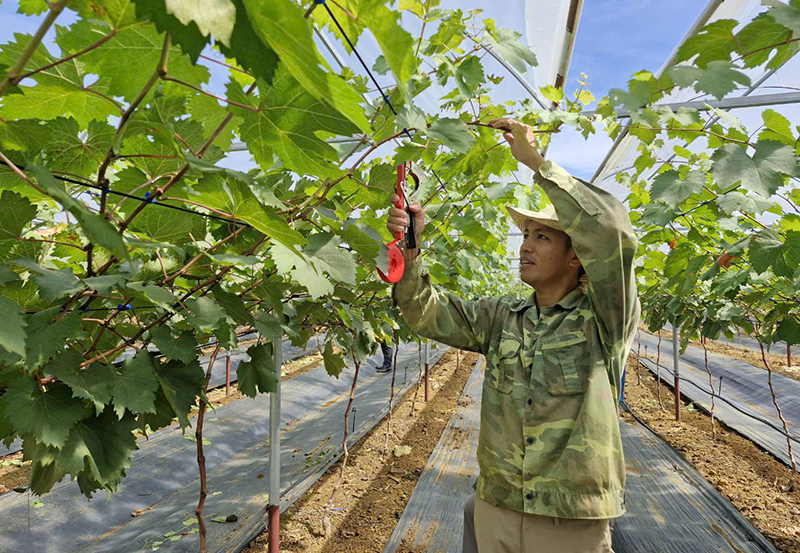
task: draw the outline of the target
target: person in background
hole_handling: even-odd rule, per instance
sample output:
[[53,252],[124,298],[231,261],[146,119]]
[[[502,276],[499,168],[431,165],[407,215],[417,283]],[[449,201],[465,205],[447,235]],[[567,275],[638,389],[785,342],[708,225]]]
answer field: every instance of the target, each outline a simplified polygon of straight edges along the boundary
[[[632,263],[638,245],[626,209],[611,193],[573,177],[551,161],[545,161],[536,148],[532,128],[512,119],[496,119],[489,124],[502,131],[514,157],[534,171],[534,181],[542,187],[553,204],[537,212],[506,206],[513,222],[523,232],[519,268],[520,279],[534,290],[527,299],[487,298],[469,302],[434,288],[417,249],[405,249],[405,273],[394,286],[393,297],[406,321],[418,334],[463,349],[479,352],[486,356],[478,450],[479,473],[474,496],[465,504],[464,551],[486,553],[588,553],[612,551],[610,520],[624,513],[625,468],[618,419],[618,401],[622,374],[641,312]],[[391,207],[386,226],[391,234],[404,231],[409,222],[406,211]],[[418,202],[408,207],[415,218],[418,245],[425,225],[425,213]]]
[[383,364],[375,370],[380,373],[387,373],[392,371],[392,364],[393,348],[385,341],[381,341],[380,345],[383,355]]

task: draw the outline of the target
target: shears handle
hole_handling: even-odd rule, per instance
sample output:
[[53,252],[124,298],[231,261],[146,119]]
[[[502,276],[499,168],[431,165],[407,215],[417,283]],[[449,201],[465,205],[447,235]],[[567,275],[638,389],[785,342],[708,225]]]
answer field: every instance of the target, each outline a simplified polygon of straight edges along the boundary
[[[393,204],[396,208],[407,211],[409,221],[409,225],[406,230],[405,234],[406,244],[406,248],[411,249],[416,248],[415,218],[413,213],[411,212],[407,203],[407,196],[405,192],[406,174],[406,164],[400,164],[397,168],[397,173],[396,194],[399,199]],[[403,232],[395,233],[395,237],[398,241],[403,238]],[[411,175],[416,179],[416,175]]]

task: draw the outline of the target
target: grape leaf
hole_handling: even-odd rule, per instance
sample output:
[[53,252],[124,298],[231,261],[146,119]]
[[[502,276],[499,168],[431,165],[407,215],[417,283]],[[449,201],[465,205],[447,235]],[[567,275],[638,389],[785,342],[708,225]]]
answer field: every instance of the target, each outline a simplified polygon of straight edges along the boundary
[[332,341],[327,341],[323,353],[323,358],[326,371],[330,376],[334,376],[338,378],[343,369],[344,369],[348,366],[342,356],[333,352],[332,345]]
[[237,369],[238,385],[239,391],[249,397],[254,398],[259,393],[273,393],[277,391],[277,382],[276,366],[272,357],[264,344],[259,344],[248,348],[247,353],[250,357],[250,361],[240,363]]
[[46,168],[29,163],[28,169],[32,171],[41,188],[75,217],[79,222],[87,237],[93,242],[107,249],[120,258],[127,259],[128,253],[121,235],[106,219],[89,211],[85,205],[71,197],[62,186]]
[[725,96],[737,88],[736,82],[744,86],[749,86],[751,82],[749,77],[737,69],[735,65],[728,61],[716,60],[708,63],[705,69],[693,66],[679,65],[670,69],[669,74],[680,87],[693,87],[698,91],[710,94],[721,100]]
[[193,236],[195,240],[200,240],[205,236],[206,228],[205,219],[197,215],[160,208],[144,209],[133,221],[130,229],[142,233],[147,239],[156,242],[163,242],[178,245],[191,241]]
[[780,51],[775,57],[781,57],[781,47],[776,45],[782,43],[788,38],[789,32],[786,27],[776,21],[773,14],[767,12],[757,16],[737,34],[737,50],[741,55],[747,55],[743,58],[744,66],[748,68],[760,66],[769,60],[774,49]]
[[94,489],[103,488],[113,492],[121,481],[126,469],[131,466],[131,453],[138,448],[133,432],[137,427],[137,422],[133,413],[127,413],[119,420],[109,409],[103,413],[81,421],[74,427],[65,446],[58,456],[59,463],[72,475],[79,475],[78,482],[82,492],[90,499]]
[[156,372],[157,377],[166,398],[179,420],[182,429],[190,426],[188,414],[194,405],[198,396],[204,397],[205,381],[205,373],[196,358],[190,363],[186,364],[179,361],[173,360],[165,364],[157,365]]
[[97,414],[101,413],[112,396],[112,389],[117,378],[116,372],[110,365],[95,363],[83,369],[78,367],[84,360],[82,355],[74,349],[68,349],[61,354],[57,356],[49,363],[43,367],[43,373],[51,375],[71,387],[73,397],[87,399],[93,402]]
[[722,211],[729,215],[733,214],[736,211],[752,214],[760,214],[773,204],[758,194],[745,195],[737,191],[732,191],[717,197],[716,202]]
[[155,409],[155,393],[159,385],[156,375],[151,354],[146,350],[141,350],[135,357],[126,359],[120,368],[112,392],[114,409],[119,419],[123,419],[126,409],[134,413],[153,413]]
[[754,155],[751,159],[742,148],[733,144],[727,144],[713,153],[712,158],[713,164],[712,171],[721,186],[728,186],[741,182],[744,188],[758,193],[767,198],[773,195],[784,182],[784,175],[794,175],[797,170],[797,160],[791,147],[777,142],[767,140],[758,142],[756,146]]
[[265,169],[271,168],[273,164],[273,155],[277,155],[287,167],[299,173],[334,178],[344,172],[337,166],[338,158],[336,150],[316,136],[315,132],[322,130],[347,136],[358,130],[323,100],[316,99],[310,94],[299,91],[297,82],[284,68],[283,63],[275,76],[271,87],[265,88],[260,97],[246,96],[238,85],[231,83],[228,88],[228,95],[234,101],[260,111],[255,112],[231,105],[230,110],[242,118],[240,129],[241,136],[258,163]]
[[[132,26],[117,30],[115,36],[100,47],[90,51],[80,57],[81,63],[85,64],[88,70],[103,77],[108,83],[108,89],[111,95],[121,97],[129,102],[134,99],[157,69],[162,52],[165,35],[159,34],[153,24]],[[59,44],[68,55],[88,47],[109,33],[109,29],[96,21],[83,19],[72,25],[69,33],[60,38]],[[176,49],[170,49],[166,65],[170,76],[197,86],[208,81],[210,74],[207,68],[200,65],[194,65]]]
[[788,317],[780,321],[777,328],[776,336],[778,339],[786,342],[786,344],[793,345],[800,344],[800,323],[793,317]]
[[792,273],[789,269],[783,256],[783,243],[777,233],[771,230],[763,230],[756,235],[751,241],[749,251],[749,257],[754,269],[760,273],[765,271],[771,268],[776,275],[789,277]]
[[32,340],[27,342],[28,352],[26,358],[26,371],[31,372],[39,367],[63,348],[68,338],[74,338],[79,331],[82,323],[81,313],[74,311],[63,316],[60,320],[55,320],[59,314],[60,306],[51,308],[40,311],[27,317],[27,331],[30,336],[36,336],[36,340]]
[[19,194],[8,190],[3,190],[0,196],[0,240],[16,239],[21,236],[23,232],[28,226],[30,222],[37,214],[37,208],[30,201]]
[[398,111],[397,122],[402,128],[409,129],[415,129],[423,132],[427,130],[427,117],[424,111],[412,104],[401,107]]
[[284,332],[280,323],[274,315],[260,311],[255,317],[254,325],[264,339],[269,340],[282,337]]
[[304,258],[279,243],[273,243],[269,250],[270,255],[275,263],[279,274],[289,274],[293,280],[306,288],[313,299],[317,299],[333,292],[333,285]]
[[160,286],[148,285],[144,285],[140,282],[129,282],[126,287],[144,296],[157,305],[171,312],[176,312],[174,305],[179,300],[170,291]]
[[231,0],[166,0],[167,11],[174,15],[184,26],[194,22],[204,37],[213,34],[218,41],[230,47],[230,41],[236,19],[236,8]]
[[233,0],[236,10],[236,20],[229,48],[223,44],[218,45],[220,50],[225,56],[235,59],[243,69],[267,84],[271,83],[279,61],[277,54],[260,40],[250,21],[247,11],[242,0]]
[[431,137],[440,140],[448,147],[458,153],[466,153],[469,149],[475,139],[467,126],[464,122],[457,119],[447,118],[442,118],[433,123],[426,133]]
[[212,332],[219,326],[220,320],[224,320],[227,316],[223,309],[219,306],[210,298],[204,296],[193,298],[186,301],[185,304],[191,312],[184,315],[188,323],[199,332]]
[[178,338],[174,338],[168,326],[157,326],[150,330],[150,336],[160,352],[168,358],[177,360],[187,364],[191,363],[197,356],[197,348],[198,344],[193,333],[189,330],[182,331]]
[[523,34],[507,29],[501,28],[497,28],[494,33],[486,35],[487,40],[492,47],[513,67],[523,75],[527,70],[526,64],[534,67],[538,65],[535,54],[529,47],[519,41]]
[[770,7],[767,14],[773,17],[775,20],[788,29],[792,30],[796,37],[800,34],[800,3],[796,0],[791,0],[789,4],[784,3],[777,0],[762,0],[762,3]]
[[704,172],[697,170],[691,170],[683,180],[677,171],[668,171],[659,175],[653,180],[651,192],[653,200],[660,200],[664,202],[672,208],[676,208],[681,203],[693,194],[701,193],[706,182],[706,176]]
[[330,102],[332,106],[364,132],[369,132],[369,124],[360,106],[362,99],[351,86],[337,76],[322,69],[320,56],[313,40],[310,26],[304,18],[302,9],[291,0],[274,0],[270,2],[263,2],[259,0],[243,0],[251,23],[258,36],[276,52],[291,74],[304,89],[317,99]]
[[210,41],[208,36],[204,36],[195,22],[190,22],[185,25],[167,11],[167,3],[161,0],[134,0],[135,4],[137,17],[141,20],[147,19],[154,23],[159,33],[169,32],[173,43],[179,45],[192,63],[196,63],[201,52]]
[[390,10],[387,6],[376,3],[360,14],[360,19],[371,30],[383,53],[384,58],[391,69],[399,86],[406,96],[410,96],[408,92],[408,83],[416,67],[416,63],[414,55],[414,38],[400,24],[400,13]]
[[333,279],[356,286],[356,263],[351,253],[341,247],[341,240],[337,235],[326,233],[317,233],[308,236],[309,244],[304,251],[309,261],[320,271],[326,271]]
[[0,410],[5,418],[19,434],[29,434],[35,437],[38,442],[55,447],[62,447],[66,443],[71,427],[86,414],[86,405],[79,399],[73,398],[70,388],[65,384],[56,381],[48,385],[46,391],[41,388],[27,375],[19,375],[0,398]]
[[77,121],[71,118],[59,117],[42,125],[43,131],[47,133],[48,138],[42,149],[47,155],[49,165],[65,172],[88,176],[97,171],[99,167],[99,160],[103,160],[110,146],[115,129],[105,122],[99,121],[89,121],[87,131],[81,132]]
[[27,323],[21,309],[14,301],[4,296],[0,295],[0,311],[3,315],[0,319],[0,347],[4,348],[8,352],[16,354],[24,358],[26,353],[26,334],[25,329]]
[[219,287],[216,287],[213,292],[214,298],[217,302],[225,311],[232,320],[241,325],[252,325],[254,322],[254,318],[247,309],[243,301],[238,295],[225,291]]
[[710,62],[716,60],[729,60],[731,54],[736,48],[733,31],[738,24],[736,19],[722,19],[705,26],[695,35],[691,37],[680,47],[677,57],[678,62],[690,60],[696,55],[698,56],[692,62],[702,69]]
[[48,301],[62,297],[68,294],[72,294],[83,289],[83,284],[74,274],[71,268],[55,270],[48,270],[41,267],[30,259],[15,259],[12,263],[22,266],[35,273],[34,278],[39,287],[39,295],[42,300]]

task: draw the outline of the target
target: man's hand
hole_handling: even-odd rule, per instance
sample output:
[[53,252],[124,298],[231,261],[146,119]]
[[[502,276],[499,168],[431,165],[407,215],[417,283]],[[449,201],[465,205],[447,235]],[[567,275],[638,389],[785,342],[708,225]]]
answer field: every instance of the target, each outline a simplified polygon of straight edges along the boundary
[[[425,225],[425,213],[420,203],[416,202],[409,205],[409,209],[414,215],[415,234],[416,242],[418,247],[413,249],[404,249],[405,260],[409,261],[417,257],[419,253],[419,246],[422,232]],[[387,229],[393,236],[398,233],[405,233],[406,228],[409,224],[409,219],[406,211],[397,208],[393,205],[388,209]],[[394,193],[390,199],[392,204],[399,201],[399,197]],[[399,244],[403,248],[406,244],[402,240]]]
[[488,124],[496,129],[505,130],[503,136],[510,146],[512,154],[517,160],[529,167],[534,171],[538,170],[545,160],[538,151],[535,146],[535,135],[531,127],[514,119],[508,118],[491,119]]

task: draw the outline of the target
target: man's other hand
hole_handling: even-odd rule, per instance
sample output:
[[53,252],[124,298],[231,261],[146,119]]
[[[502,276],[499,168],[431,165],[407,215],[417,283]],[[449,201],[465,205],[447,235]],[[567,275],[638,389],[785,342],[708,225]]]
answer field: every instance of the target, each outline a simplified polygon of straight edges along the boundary
[[510,146],[512,154],[517,160],[529,167],[536,172],[545,161],[535,146],[535,136],[532,127],[510,118],[500,118],[491,120],[488,124],[496,129],[505,130],[503,136]]

